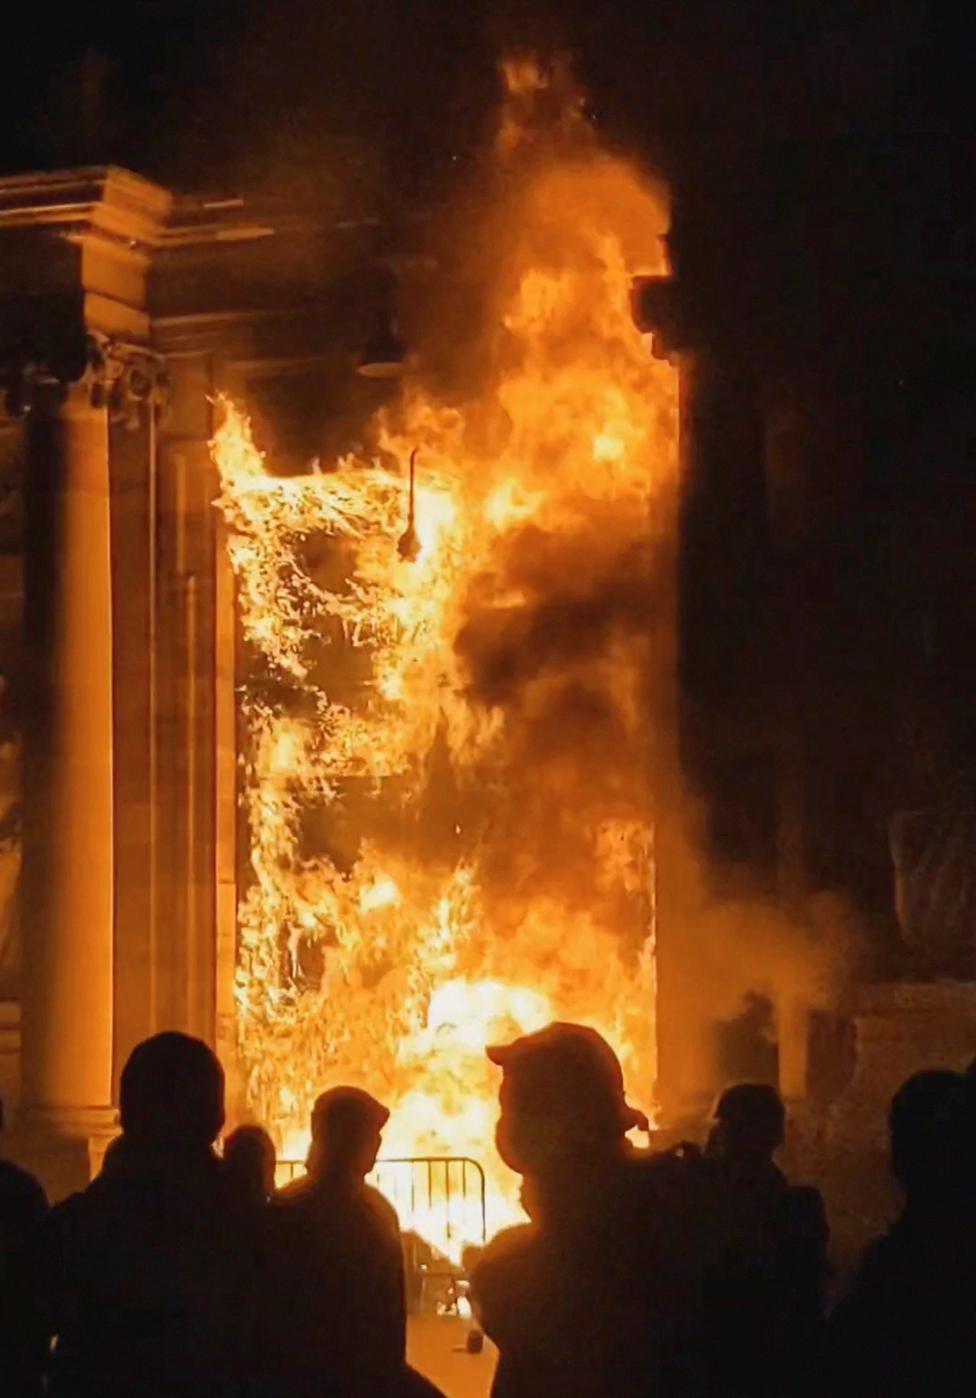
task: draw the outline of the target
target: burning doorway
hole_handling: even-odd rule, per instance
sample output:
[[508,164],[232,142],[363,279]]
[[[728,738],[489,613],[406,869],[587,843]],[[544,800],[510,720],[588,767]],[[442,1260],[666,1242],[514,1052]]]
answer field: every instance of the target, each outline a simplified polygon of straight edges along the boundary
[[388,1155],[471,1157],[486,1169],[489,1233],[513,1217],[515,1183],[493,1155],[496,1086],[483,1046],[562,1018],[594,1024],[617,1046],[634,1091],[648,1103],[655,1078],[654,831],[673,738],[668,722],[673,674],[672,558],[676,469],[676,372],[651,356],[630,315],[631,278],[662,271],[663,202],[630,164],[599,151],[565,77],[513,64],[493,167],[461,260],[471,308],[462,363],[416,378],[364,428],[365,451],[286,476],[257,450],[245,415],[228,400],[214,442],[247,661],[239,678],[238,723],[249,874],[238,905],[235,999],[236,1040],[249,1108],[274,1129],[287,1155],[301,1154],[311,1100],[339,1080],[361,1085],[389,1102]]

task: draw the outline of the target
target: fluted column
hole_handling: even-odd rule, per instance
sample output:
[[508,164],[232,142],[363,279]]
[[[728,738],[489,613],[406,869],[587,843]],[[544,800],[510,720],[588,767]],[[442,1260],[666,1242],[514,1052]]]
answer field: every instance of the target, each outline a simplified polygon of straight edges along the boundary
[[85,1181],[90,1138],[105,1131],[112,1118],[113,946],[113,700],[110,498],[107,408],[96,404],[88,383],[67,389],[50,383],[39,388],[29,418],[27,480],[27,557],[25,583],[28,666],[25,763],[23,920],[24,930],[22,1083],[28,1127],[50,1137],[59,1162],[52,1189]]
[[117,166],[0,177],[0,384],[7,413],[23,416],[26,439],[24,564],[25,660],[17,684],[24,742],[23,787],[22,959],[19,974],[23,1027],[21,1065],[23,1111],[7,1134],[4,1148],[41,1173],[53,1195],[85,1183],[113,1121],[113,1054],[152,1027],[152,1006],[141,971],[154,925],[144,906],[152,901],[145,808],[153,799],[152,781],[144,778],[153,737],[151,707],[143,702],[153,632],[143,622],[154,532],[147,526],[136,539],[147,485],[146,449],[164,375],[150,344],[149,274],[173,200],[168,192]]

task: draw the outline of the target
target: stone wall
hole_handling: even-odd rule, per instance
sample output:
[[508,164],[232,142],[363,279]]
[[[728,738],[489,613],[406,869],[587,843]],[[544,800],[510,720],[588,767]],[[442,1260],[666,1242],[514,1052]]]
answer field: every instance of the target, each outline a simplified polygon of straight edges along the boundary
[[891,1097],[908,1076],[926,1067],[966,1068],[976,1055],[976,983],[937,981],[885,983],[861,986],[855,993],[852,1010],[856,1039],[855,1071],[846,1089],[832,1102],[798,1104],[792,1111],[786,1164],[794,1177],[817,1183],[825,1194],[830,1219],[832,1256],[841,1278],[852,1267],[868,1239],[881,1231],[900,1205],[888,1162],[887,1113]]

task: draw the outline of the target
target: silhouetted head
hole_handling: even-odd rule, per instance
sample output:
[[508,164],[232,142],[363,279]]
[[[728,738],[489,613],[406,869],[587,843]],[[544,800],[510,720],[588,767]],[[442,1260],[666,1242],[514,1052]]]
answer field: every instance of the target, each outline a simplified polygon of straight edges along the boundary
[[358,1088],[341,1086],[329,1090],[320,1095],[313,1106],[311,1125],[312,1142],[308,1160],[309,1174],[318,1175],[327,1172],[363,1179],[374,1166],[380,1146],[382,1131],[389,1118],[389,1110],[368,1093]]
[[122,1072],[120,1086],[120,1114],[122,1129],[129,1140],[154,1149],[206,1148],[214,1142],[224,1123],[224,1075],[220,1063],[210,1048],[200,1040],[178,1032],[165,1032],[143,1041],[132,1052]]
[[258,1203],[269,1199],[274,1190],[275,1174],[277,1161],[275,1145],[268,1132],[258,1125],[243,1125],[228,1135],[224,1142],[223,1155],[225,1174],[234,1193],[244,1201]]
[[889,1111],[889,1126],[892,1169],[907,1195],[917,1199],[941,1180],[946,1184],[951,1164],[949,1156],[953,1154],[959,1105],[962,1095],[963,1077],[949,1070],[931,1069],[921,1071],[908,1078],[893,1096]]
[[507,1045],[487,1048],[488,1058],[503,1069],[496,1141],[501,1158],[516,1172],[543,1175],[559,1170],[572,1160],[621,1149],[626,1133],[634,1127],[647,1130],[647,1117],[626,1102],[621,1065],[610,1045],[593,1029],[577,1024],[556,1023]]
[[729,1088],[720,1096],[715,1109],[715,1124],[709,1139],[709,1153],[729,1163],[747,1166],[759,1166],[771,1162],[774,1153],[784,1142],[785,1110],[778,1092],[770,1084],[742,1083]]

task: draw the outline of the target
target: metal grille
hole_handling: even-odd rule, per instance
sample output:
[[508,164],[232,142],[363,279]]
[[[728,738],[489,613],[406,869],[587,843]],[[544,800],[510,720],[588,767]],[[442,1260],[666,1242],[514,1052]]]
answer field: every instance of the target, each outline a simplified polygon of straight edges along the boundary
[[[402,1231],[445,1240],[449,1249],[466,1244],[484,1246],[487,1240],[485,1175],[481,1166],[474,1158],[459,1156],[426,1156],[379,1159],[367,1180],[395,1206]],[[280,1186],[303,1174],[304,1164],[298,1160],[278,1160],[277,1180]]]

